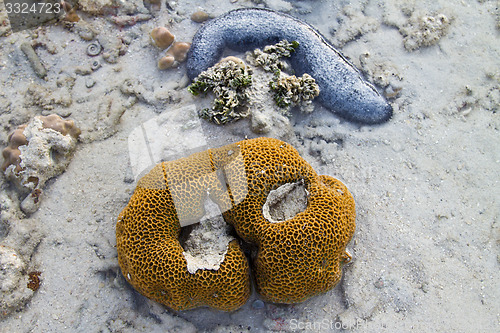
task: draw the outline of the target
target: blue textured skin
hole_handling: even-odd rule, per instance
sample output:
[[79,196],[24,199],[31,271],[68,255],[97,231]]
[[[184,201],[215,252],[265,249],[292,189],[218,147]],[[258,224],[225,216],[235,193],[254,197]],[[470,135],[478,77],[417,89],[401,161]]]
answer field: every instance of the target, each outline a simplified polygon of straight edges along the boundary
[[387,121],[392,115],[392,108],[382,96],[376,91],[374,87],[363,79],[359,71],[317,31],[308,24],[298,19],[286,14],[266,9],[249,8],[234,10],[207,22],[198,30],[193,39],[192,44],[187,56],[187,76],[192,80],[205,70],[217,63],[220,59],[225,48],[241,51],[251,50],[276,43],[283,39],[299,42],[299,46],[290,59],[291,64],[298,76],[308,72],[315,79],[320,88],[320,93],[317,98],[322,105],[336,114],[351,121],[364,124],[375,124]]

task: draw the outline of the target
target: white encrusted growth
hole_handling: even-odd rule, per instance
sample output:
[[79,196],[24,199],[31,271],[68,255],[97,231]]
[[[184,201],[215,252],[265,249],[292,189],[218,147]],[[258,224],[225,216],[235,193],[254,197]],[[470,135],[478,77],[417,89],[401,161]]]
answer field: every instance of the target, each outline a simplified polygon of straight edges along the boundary
[[24,130],[24,134],[29,144],[19,146],[22,171],[16,173],[15,165],[10,165],[5,172],[7,177],[17,180],[24,187],[31,191],[37,188],[41,188],[47,180],[60,174],[65,170],[70,161],[76,146],[77,140],[69,134],[64,135],[57,131],[50,128],[44,128],[42,120],[38,117],[34,117],[28,124]]
[[336,46],[340,48],[341,47],[360,36],[367,34],[367,33],[376,31],[379,27],[379,23],[375,18],[364,15],[364,9],[365,5],[360,5],[361,7],[354,5],[348,5],[342,8],[342,13],[343,17],[338,17],[341,23],[337,30],[332,31]]
[[428,46],[436,44],[440,38],[446,35],[451,21],[446,15],[442,13],[431,15],[421,15],[415,14],[410,17],[407,24],[399,29],[404,37],[404,46],[408,51],[412,51],[421,47],[422,46]]
[[263,215],[269,222],[274,223],[282,222],[292,218],[299,213],[304,211],[307,207],[308,198],[309,194],[306,188],[303,180],[297,181],[299,182],[285,184],[270,192],[263,207]]
[[187,269],[191,274],[195,274],[199,269],[212,270],[218,270],[224,260],[228,249],[228,245],[234,238],[228,234],[228,227],[221,214],[213,215],[214,209],[218,209],[214,203],[207,199],[205,206],[207,213],[205,214],[209,218],[202,218],[201,222],[195,225],[188,238],[183,245],[184,250],[183,254],[187,262]]
[[446,8],[439,12],[434,12],[430,13],[419,10],[409,3],[403,2],[397,5],[386,3],[386,11],[384,15],[384,23],[388,25],[397,27],[404,38],[403,40],[404,46],[407,51],[413,51],[423,47],[434,45],[438,43],[440,39],[448,33],[449,27],[454,19],[452,15],[448,14]]
[[17,252],[12,248],[4,245],[0,245],[0,312],[1,310],[0,318],[3,317],[22,305],[34,294],[23,284],[27,282],[22,272],[26,269],[26,263]]

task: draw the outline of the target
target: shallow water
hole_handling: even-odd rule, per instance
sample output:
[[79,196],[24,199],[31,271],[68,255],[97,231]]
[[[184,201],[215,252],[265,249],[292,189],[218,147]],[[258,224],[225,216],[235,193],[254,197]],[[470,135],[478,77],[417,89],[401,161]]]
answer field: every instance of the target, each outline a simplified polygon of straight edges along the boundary
[[[11,332],[213,332],[326,332],[348,330],[359,332],[387,331],[494,332],[499,328],[499,160],[500,55],[498,1],[471,1],[458,4],[453,1],[299,1],[219,2],[209,0],[162,3],[159,11],[145,9],[142,1],[132,1],[106,9],[102,15],[94,15],[91,11],[107,1],[81,1],[80,23],[61,23],[10,33],[7,24],[0,25],[0,137],[2,148],[9,144],[9,133],[38,115],[56,114],[73,121],[82,131],[72,158],[64,172],[44,183],[34,211],[28,215],[23,192],[4,176],[0,177],[0,238],[2,267],[0,331]],[[285,305],[261,302],[254,290],[247,304],[231,314],[205,308],[175,312],[140,295],[125,280],[118,265],[115,232],[117,216],[127,204],[139,178],[154,163],[257,136],[277,137],[292,144],[317,172],[338,178],[348,187],[356,202],[356,232],[348,247],[353,259],[343,270],[343,279],[334,289],[299,304]],[[269,113],[253,113],[253,118],[264,117],[268,132],[258,134],[249,117],[220,127],[197,117],[195,110],[212,105],[210,97],[193,97],[187,90],[186,66],[159,71],[156,63],[166,53],[151,44],[148,33],[156,26],[167,26],[180,42],[190,42],[200,25],[189,18],[194,11],[202,10],[215,18],[231,9],[254,6],[284,11],[311,24],[345,55],[393,106],[394,116],[384,124],[368,127],[343,120],[317,103],[310,114],[294,109],[289,117],[276,116],[272,102],[258,99],[254,105]],[[43,79],[20,46],[28,40],[47,73]],[[40,285],[36,291],[27,288],[30,272],[40,272]],[[97,40],[103,49],[98,56],[88,55],[88,46]],[[0,5],[0,22],[7,22],[4,7]]]

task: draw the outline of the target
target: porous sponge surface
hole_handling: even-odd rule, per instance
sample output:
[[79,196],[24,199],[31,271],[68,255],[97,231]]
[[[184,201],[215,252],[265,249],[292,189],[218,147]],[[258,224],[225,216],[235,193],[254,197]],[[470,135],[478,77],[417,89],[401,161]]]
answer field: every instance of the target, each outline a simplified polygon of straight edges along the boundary
[[[142,294],[175,310],[186,310],[201,306],[206,306],[227,311],[236,309],[245,303],[249,296],[250,291],[249,268],[247,260],[239,246],[237,241],[230,242],[224,260],[218,270],[199,270],[194,274],[188,273],[186,260],[183,254],[183,249],[178,239],[180,232],[179,216],[186,219],[199,218],[203,215],[203,203],[209,189],[217,192],[217,178],[211,168],[206,152],[193,155],[188,158],[172,162],[159,164],[140,180],[128,205],[119,215],[116,231],[119,264],[126,279]],[[172,192],[183,200],[184,204],[175,208]]]
[[[341,182],[329,176],[319,176],[291,145],[277,139],[257,138],[195,154],[183,159],[159,164],[140,180],[128,205],[119,216],[116,231],[119,262],[125,277],[142,294],[177,310],[183,310],[205,305],[218,309],[229,311],[236,309],[247,301],[250,290],[249,265],[237,241],[231,242],[223,262],[218,270],[199,270],[194,274],[188,273],[179,238],[181,221],[198,220],[204,215],[203,204],[207,197],[219,205],[225,220],[233,226],[240,237],[258,248],[253,264],[257,290],[265,300],[280,303],[295,303],[331,289],[340,280],[342,263],[346,258],[345,247],[352,237],[355,226],[355,210],[353,197]],[[306,209],[288,220],[273,223],[265,219],[262,210],[269,192],[285,184],[303,181],[308,197]]]
[[[352,237],[355,227],[355,206],[353,198],[348,190],[340,181],[328,176],[318,176],[312,168],[291,145],[274,139],[260,139],[257,144],[251,140],[241,142],[241,150],[244,158],[245,170],[248,180],[248,194],[242,202],[223,214],[225,219],[234,226],[238,234],[247,241],[254,243],[258,246],[257,256],[254,261],[254,272],[257,290],[264,299],[278,303],[296,303],[333,288],[341,278],[341,266],[346,258],[345,248]],[[292,218],[278,223],[272,223],[264,218],[262,208],[269,192],[286,183],[293,183],[302,179],[309,194],[307,208]]]

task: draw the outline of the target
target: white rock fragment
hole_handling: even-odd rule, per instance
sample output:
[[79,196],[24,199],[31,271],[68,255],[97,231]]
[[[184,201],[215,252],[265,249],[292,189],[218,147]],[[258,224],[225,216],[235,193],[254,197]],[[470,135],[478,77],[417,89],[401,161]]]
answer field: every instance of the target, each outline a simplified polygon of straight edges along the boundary
[[28,124],[23,132],[29,144],[19,146],[20,156],[21,160],[20,165],[23,169],[18,173],[15,172],[15,165],[10,165],[5,172],[7,177],[17,179],[21,185],[30,190],[37,188],[41,188],[47,180],[60,174],[65,170],[70,161],[76,146],[77,140],[69,134],[65,135],[57,131],[50,128],[44,128],[42,120],[38,117],[34,117]]
[[0,318],[9,313],[20,306],[30,298],[33,294],[33,292],[25,286],[26,280],[22,273],[26,268],[26,264],[15,250],[5,245],[0,245]]
[[13,182],[23,195],[30,191],[21,204],[21,208],[27,215],[35,212],[38,208],[43,186],[47,180],[60,174],[65,170],[70,161],[76,147],[77,139],[81,132],[75,125],[72,120],[65,120],[55,114],[35,117],[28,123],[21,125],[9,135],[9,145],[3,150],[4,162],[1,167],[7,178]]
[[8,292],[14,289],[18,286],[22,276],[21,272],[26,266],[23,260],[18,256],[17,252],[13,249],[3,245],[0,245],[0,290],[3,292]]

